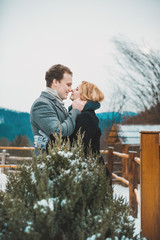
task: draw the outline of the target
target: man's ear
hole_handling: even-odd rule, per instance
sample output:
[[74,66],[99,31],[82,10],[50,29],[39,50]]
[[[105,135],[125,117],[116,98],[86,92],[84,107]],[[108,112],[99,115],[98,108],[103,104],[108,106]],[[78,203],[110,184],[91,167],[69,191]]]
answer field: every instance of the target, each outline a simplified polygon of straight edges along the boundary
[[53,79],[52,86],[53,87],[57,87],[57,85],[58,81],[55,79]]

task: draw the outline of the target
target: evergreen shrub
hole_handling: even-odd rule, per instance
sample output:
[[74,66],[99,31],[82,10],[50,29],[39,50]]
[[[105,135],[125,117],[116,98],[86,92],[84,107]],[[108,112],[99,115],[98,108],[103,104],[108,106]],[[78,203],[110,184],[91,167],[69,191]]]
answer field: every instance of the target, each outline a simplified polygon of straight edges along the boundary
[[0,192],[0,238],[4,240],[16,239],[17,240],[78,240],[101,239],[105,239],[109,237],[112,239],[116,238],[121,239],[123,235],[133,239],[134,227],[134,221],[131,217],[129,207],[123,198],[113,197],[113,191],[106,176],[104,165],[101,165],[98,160],[99,156],[94,156],[88,149],[88,156],[84,157],[82,138],[79,136],[77,141],[70,147],[69,141],[63,142],[61,137],[57,137],[53,148],[50,147],[48,154],[44,153],[37,157],[33,156],[32,162],[21,166],[17,175],[10,175],[8,181],[5,193]]

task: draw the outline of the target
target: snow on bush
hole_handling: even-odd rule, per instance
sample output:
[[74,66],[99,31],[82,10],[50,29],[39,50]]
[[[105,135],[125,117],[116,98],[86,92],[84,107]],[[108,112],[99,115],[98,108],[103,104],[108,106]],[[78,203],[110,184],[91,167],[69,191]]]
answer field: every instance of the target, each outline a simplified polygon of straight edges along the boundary
[[69,142],[63,142],[62,138],[56,137],[56,141],[53,149],[49,148],[49,155],[41,154],[37,157],[33,156],[31,164],[21,166],[20,171],[17,175],[10,175],[8,181],[5,192],[0,192],[0,219],[1,239],[35,239],[42,240],[46,239],[59,240],[81,240],[115,238],[121,239],[124,236],[135,239],[134,234],[134,219],[130,219],[130,211],[128,205],[123,197],[117,197],[113,196],[113,190],[109,183],[105,170],[105,166],[99,163],[99,156],[92,155],[89,149],[87,158],[84,155],[82,140],[79,136],[78,141],[71,147]]

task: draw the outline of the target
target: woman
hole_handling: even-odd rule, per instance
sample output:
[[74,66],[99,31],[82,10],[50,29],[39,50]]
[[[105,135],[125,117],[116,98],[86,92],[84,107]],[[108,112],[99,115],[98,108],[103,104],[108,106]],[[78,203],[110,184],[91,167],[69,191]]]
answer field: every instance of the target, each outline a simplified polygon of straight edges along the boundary
[[91,148],[93,153],[100,153],[100,143],[101,131],[99,127],[99,121],[95,113],[95,110],[100,108],[100,102],[104,99],[104,95],[103,94],[98,88],[98,87],[91,83],[84,81],[75,89],[72,92],[70,99],[73,100],[79,98],[82,100],[87,101],[81,114],[77,117],[75,130],[71,136],[70,137],[71,142],[75,139],[77,138],[77,133],[80,128],[81,128],[81,133],[84,133],[84,139],[83,137],[84,144],[84,148],[85,154],[87,153],[87,149],[89,146],[90,141],[91,143]]
[[[99,127],[99,120],[95,114],[95,110],[100,108],[100,103],[104,98],[104,97],[103,93],[99,90],[97,86],[93,84],[86,81],[83,81],[76,89],[72,90],[72,93],[70,99],[73,100],[79,98],[82,100],[87,101],[81,114],[77,116],[76,122],[76,126],[74,131],[70,138],[71,143],[75,140],[77,139],[77,134],[80,128],[81,134],[84,134],[83,142],[84,144],[84,151],[87,156],[87,150],[89,146],[89,144],[91,144],[91,148],[93,153],[98,154],[100,153],[100,143],[101,131]],[[110,178],[110,182],[111,184],[111,179],[110,174],[107,167],[106,168],[106,172],[107,176]],[[104,165],[104,161],[102,157],[100,157],[100,162]],[[69,111],[72,108],[70,107]]]

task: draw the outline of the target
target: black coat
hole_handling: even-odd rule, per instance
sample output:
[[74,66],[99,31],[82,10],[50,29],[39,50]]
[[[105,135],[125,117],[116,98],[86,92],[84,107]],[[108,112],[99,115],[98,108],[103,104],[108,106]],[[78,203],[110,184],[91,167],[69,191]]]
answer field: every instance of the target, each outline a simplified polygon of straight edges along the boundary
[[[99,127],[99,120],[96,115],[94,111],[100,107],[100,103],[91,101],[89,101],[85,106],[81,114],[77,116],[76,122],[76,126],[74,131],[72,135],[68,138],[70,138],[71,145],[74,139],[75,141],[77,138],[77,134],[80,128],[81,130],[81,134],[85,133],[84,134],[83,142],[84,146],[84,152],[87,156],[87,149],[88,149],[90,142],[91,144],[91,148],[93,153],[100,153],[100,143],[101,131]],[[112,183],[111,176],[107,167],[106,165],[106,172],[107,178],[109,178],[110,185],[112,185]],[[104,165],[104,161],[102,157],[100,157],[99,162],[100,163]]]
[[100,107],[100,105],[98,102],[94,102],[90,101],[85,105],[84,109],[80,115],[78,116],[77,117],[76,122],[76,126],[74,131],[70,138],[71,144],[72,142],[72,141],[77,139],[77,134],[80,128],[82,134],[84,133],[83,143],[84,145],[84,149],[85,153],[87,153],[87,149],[89,146],[90,141],[91,143],[91,148],[93,153],[99,153],[100,151],[100,143],[101,131],[99,127],[99,120],[96,115],[94,110]]

